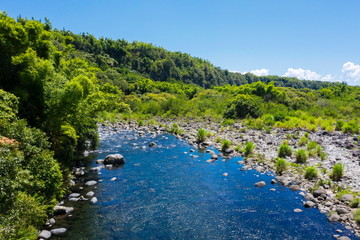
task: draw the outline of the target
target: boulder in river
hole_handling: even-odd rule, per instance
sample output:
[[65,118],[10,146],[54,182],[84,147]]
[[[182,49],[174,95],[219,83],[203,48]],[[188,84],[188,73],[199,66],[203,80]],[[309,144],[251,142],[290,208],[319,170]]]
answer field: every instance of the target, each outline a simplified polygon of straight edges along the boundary
[[55,228],[57,229],[53,229],[50,231],[52,235],[56,236],[60,236],[65,235],[65,234],[67,231],[67,229],[65,228]]
[[337,213],[333,213],[328,217],[329,221],[334,222],[338,221],[340,218],[340,217]]
[[149,147],[153,147],[157,145],[156,144],[155,142],[150,142],[149,145]]
[[49,239],[51,236],[51,232],[46,230],[42,230],[39,235],[38,238],[47,239]]
[[92,186],[97,184],[98,183],[94,180],[89,180],[91,181],[87,181],[85,184],[85,186]]
[[342,196],[341,200],[349,202],[353,201],[354,198],[352,194],[346,194]]
[[315,206],[317,204],[311,201],[307,201],[304,203],[304,207],[309,208],[311,208]]
[[91,197],[95,195],[96,194],[92,191],[90,191],[87,193],[86,194],[87,197]]
[[263,181],[261,181],[254,184],[254,185],[258,187],[263,187],[267,184]]
[[67,214],[73,211],[75,209],[72,207],[58,206],[58,205],[54,207],[54,215],[57,216],[55,215],[60,215]]
[[124,164],[125,162],[125,161],[124,157],[120,154],[111,154],[107,156],[106,155],[106,159],[105,157],[103,164],[104,162],[104,165],[111,164],[115,165],[118,164]]
[[90,202],[94,204],[98,202],[96,201],[98,201],[96,197],[92,197],[90,201]]

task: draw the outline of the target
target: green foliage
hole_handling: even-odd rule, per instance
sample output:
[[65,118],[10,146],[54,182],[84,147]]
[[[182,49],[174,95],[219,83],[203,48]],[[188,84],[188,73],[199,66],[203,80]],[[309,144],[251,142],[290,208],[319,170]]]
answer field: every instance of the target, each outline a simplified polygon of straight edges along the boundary
[[342,130],[344,133],[348,133],[355,134],[359,133],[359,128],[360,130],[359,126],[356,122],[352,121],[353,122],[348,122],[343,125]]
[[226,126],[233,125],[234,124],[234,120],[232,119],[224,119],[221,123],[222,126]]
[[182,134],[183,132],[180,128],[178,124],[177,123],[173,123],[171,127],[171,129],[170,127],[167,131],[170,133],[177,135]]
[[298,145],[301,146],[305,146],[308,142],[308,138],[304,136],[300,138],[298,142]]
[[308,159],[309,155],[307,151],[303,149],[300,149],[295,152],[296,162],[301,163],[306,163],[307,159]]
[[245,145],[244,152],[245,156],[249,156],[251,153],[252,155],[256,146],[253,142],[247,142]]
[[227,118],[245,118],[246,116],[257,117],[260,115],[260,109],[259,105],[262,104],[262,100],[258,97],[250,95],[240,94],[235,97],[235,99],[230,102],[229,103],[226,107],[225,114],[223,115]]
[[198,128],[197,137],[196,135],[197,142],[204,142],[207,137],[209,136],[209,132],[206,130],[202,128],[200,128],[199,130]]
[[223,140],[222,142],[221,151],[224,152],[228,149],[229,149],[232,144],[233,143],[229,140]]
[[276,174],[277,174],[281,175],[283,172],[287,170],[287,165],[288,165],[286,160],[282,158],[276,158],[275,161],[275,168]]
[[287,144],[286,143],[281,145],[280,146],[278,150],[278,157],[283,158],[287,157],[285,156],[290,156],[292,155],[292,151],[293,151],[291,147]]
[[354,219],[358,225],[359,223],[360,225],[360,209],[356,209],[358,210],[355,210],[353,214],[354,218]]
[[304,174],[305,179],[311,180],[317,178],[318,174],[318,170],[313,166],[309,167],[308,166],[305,170],[305,176]]
[[359,207],[360,199],[358,198],[356,198],[352,200],[349,205],[351,208],[355,208]]
[[330,176],[334,181],[338,181],[343,177],[344,171],[344,166],[340,163],[338,163],[333,166],[332,171]]

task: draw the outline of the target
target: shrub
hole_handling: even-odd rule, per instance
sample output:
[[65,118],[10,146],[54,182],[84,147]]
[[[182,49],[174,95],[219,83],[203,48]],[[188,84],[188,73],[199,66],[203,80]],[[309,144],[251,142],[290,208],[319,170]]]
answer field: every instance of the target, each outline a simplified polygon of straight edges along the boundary
[[310,141],[309,143],[308,141],[307,148],[309,151],[315,149],[318,145],[318,143],[314,141]]
[[245,146],[245,156],[247,156],[253,153],[254,150],[256,146],[253,142],[247,142]]
[[359,198],[356,198],[350,202],[349,206],[352,208],[357,208],[359,206],[360,200]]
[[183,132],[179,127],[177,123],[173,123],[175,124],[172,124],[171,128],[167,130],[169,133],[175,134],[177,135],[182,133]]
[[348,122],[347,124],[346,122],[342,128],[342,131],[345,133],[359,133],[359,125],[355,122]]
[[359,225],[360,223],[360,209],[356,209],[358,210],[355,210],[354,214],[353,212],[354,218],[354,219]]
[[228,149],[231,145],[232,144],[230,140],[223,140],[222,143],[221,151],[223,152]]
[[296,158],[296,162],[301,163],[305,163],[307,161],[309,154],[308,156],[308,152],[303,149],[300,149],[296,151],[295,154]]
[[311,167],[307,167],[305,171],[305,175],[304,175],[306,179],[311,180],[315,178],[317,178],[318,174],[318,170],[314,167],[313,166]]
[[334,181],[338,181],[343,177],[344,171],[344,166],[340,163],[338,163],[334,165],[332,169],[331,177]]
[[301,146],[305,146],[308,142],[308,138],[304,136],[300,138],[298,142],[298,145]]
[[207,137],[208,137],[209,133],[209,132],[202,128],[200,128],[199,130],[198,128],[197,137],[196,135],[197,141],[198,142],[204,142]]
[[230,119],[224,119],[221,123],[222,127],[223,126],[233,125],[234,124],[234,120]]
[[337,131],[341,131],[345,123],[343,120],[338,120],[336,123],[335,130]]
[[280,145],[278,152],[278,157],[283,158],[287,156],[291,156],[292,154],[292,149],[288,144],[284,143],[285,144]]
[[216,143],[220,143],[221,142],[221,138],[220,137],[216,137],[215,141]]
[[281,175],[287,168],[287,163],[285,159],[281,158],[276,158],[275,169],[276,173]]

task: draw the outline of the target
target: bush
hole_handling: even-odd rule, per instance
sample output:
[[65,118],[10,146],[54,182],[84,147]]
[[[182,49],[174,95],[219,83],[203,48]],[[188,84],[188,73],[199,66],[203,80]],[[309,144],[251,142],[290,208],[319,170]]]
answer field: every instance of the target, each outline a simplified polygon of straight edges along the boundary
[[221,151],[223,152],[229,148],[230,148],[230,147],[232,143],[230,140],[223,140],[222,143]]
[[338,120],[336,123],[335,130],[337,131],[341,131],[345,123],[343,120]]
[[169,133],[175,134],[177,135],[182,133],[183,132],[179,127],[177,123],[173,123],[175,124],[172,124],[171,128],[167,130]]
[[359,225],[360,223],[360,209],[356,209],[358,210],[355,210],[354,214],[353,212],[354,219]]
[[287,163],[285,159],[281,158],[276,158],[276,162],[275,164],[276,170],[275,168],[276,173],[281,175],[287,168]]
[[351,208],[355,208],[359,207],[360,199],[359,198],[355,198],[355,199],[351,201],[349,205]]
[[202,128],[200,128],[199,130],[198,128],[197,137],[196,135],[197,141],[198,142],[204,142],[207,137],[209,136],[209,132]]
[[295,154],[296,158],[296,162],[301,163],[305,163],[307,161],[308,157],[308,152],[303,149],[300,149],[296,151]]
[[254,150],[256,146],[253,142],[247,142],[245,146],[245,156],[247,156],[253,153]]
[[352,122],[345,123],[343,127],[342,126],[342,131],[345,133],[350,133],[354,134],[355,133],[359,133],[359,125],[355,122],[354,121]]
[[317,178],[318,174],[318,170],[314,167],[307,167],[305,171],[305,178],[309,180],[311,180],[315,178]]
[[278,157],[283,158],[287,156],[291,156],[292,154],[292,149],[289,145],[285,143],[285,144],[280,145],[278,152]]
[[300,138],[298,142],[298,145],[301,146],[305,146],[308,142],[308,138],[304,136]]
[[343,177],[344,171],[344,166],[340,163],[338,163],[334,165],[332,169],[331,177],[334,181],[338,181]]
[[315,149],[318,145],[318,143],[314,141],[311,141],[307,144],[307,148],[309,151]]
[[234,120],[230,119],[224,119],[221,123],[222,127],[223,126],[233,125],[234,124]]

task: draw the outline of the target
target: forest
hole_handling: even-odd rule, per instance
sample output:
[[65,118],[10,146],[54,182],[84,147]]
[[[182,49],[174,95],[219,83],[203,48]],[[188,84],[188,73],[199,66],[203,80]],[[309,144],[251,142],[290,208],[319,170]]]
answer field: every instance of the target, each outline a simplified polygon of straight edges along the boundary
[[275,76],[260,77],[250,74],[234,73],[214,66],[208,61],[178,52],[171,52],[148,43],[96,38],[89,34],[79,34],[53,29],[49,20],[44,22],[22,18],[14,19],[4,13],[0,13],[0,202],[0,239],[36,239],[38,229],[44,222],[54,206],[67,191],[71,177],[69,167],[76,159],[77,154],[87,149],[95,149],[98,143],[97,123],[105,121],[136,121],[140,124],[151,124],[157,117],[178,119],[184,121],[191,118],[200,121],[207,119],[226,122],[241,121],[251,128],[268,130],[275,128],[339,131],[350,134],[358,134],[360,119],[360,87],[337,83],[301,80]]

